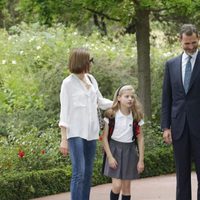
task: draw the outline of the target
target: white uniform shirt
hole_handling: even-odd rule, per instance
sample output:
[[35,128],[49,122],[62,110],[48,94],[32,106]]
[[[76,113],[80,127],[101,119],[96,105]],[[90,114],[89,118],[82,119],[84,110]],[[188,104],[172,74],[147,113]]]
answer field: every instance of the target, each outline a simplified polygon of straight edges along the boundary
[[101,109],[106,109],[112,107],[112,101],[107,99],[103,98],[98,88],[97,82],[93,76],[88,74],[87,75],[91,77],[92,84],[86,75],[86,80],[90,87],[88,90],[83,83],[76,75],[72,74],[63,80],[61,87],[60,98],[61,107],[60,116],[59,126],[67,127],[68,131],[67,138],[75,137],[79,137],[83,138],[87,140],[93,140],[98,139],[99,135],[99,125],[97,111],[97,102]]
[[[122,114],[120,110],[116,112],[115,119],[115,124],[113,133],[111,137],[114,140],[120,142],[127,143],[131,143],[133,138],[133,117],[131,112],[129,115],[126,115]],[[144,121],[142,120],[138,123],[140,127],[141,126],[144,124]],[[109,123],[109,121],[106,117],[105,119],[106,123]]]

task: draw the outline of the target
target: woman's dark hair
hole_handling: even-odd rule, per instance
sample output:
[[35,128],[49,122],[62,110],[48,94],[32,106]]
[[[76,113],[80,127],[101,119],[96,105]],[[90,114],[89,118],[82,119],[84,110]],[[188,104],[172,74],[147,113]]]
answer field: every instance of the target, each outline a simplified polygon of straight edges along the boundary
[[81,73],[85,73],[89,72],[90,68],[90,55],[87,49],[85,48],[74,48],[76,49],[72,49],[72,51],[70,53],[69,60],[69,64],[68,64],[70,72],[73,73],[77,74]]

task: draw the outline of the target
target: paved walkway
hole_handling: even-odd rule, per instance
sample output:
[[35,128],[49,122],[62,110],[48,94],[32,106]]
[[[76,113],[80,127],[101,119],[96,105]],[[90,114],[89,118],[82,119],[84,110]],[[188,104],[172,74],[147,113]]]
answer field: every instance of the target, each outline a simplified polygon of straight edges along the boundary
[[[132,198],[135,200],[175,200],[175,193],[176,181],[175,174],[170,174],[172,175],[166,175],[148,178],[139,179],[132,182]],[[92,186],[91,195],[91,200],[109,200],[109,193],[111,188],[111,184],[103,184],[105,185],[101,185],[93,187]],[[49,196],[41,198],[33,199],[36,200],[70,200],[70,193],[61,193],[61,194]],[[197,185],[196,174],[192,172],[192,192],[193,200],[197,200],[196,196],[197,190]]]

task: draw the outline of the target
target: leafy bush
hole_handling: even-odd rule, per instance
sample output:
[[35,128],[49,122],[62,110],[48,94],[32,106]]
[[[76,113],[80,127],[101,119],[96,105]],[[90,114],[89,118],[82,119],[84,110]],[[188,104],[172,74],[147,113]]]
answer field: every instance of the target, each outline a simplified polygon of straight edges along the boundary
[[172,148],[155,148],[150,151],[147,151],[145,157],[145,169],[143,173],[142,172],[141,177],[148,177],[161,175],[165,174],[174,173],[175,169],[174,163],[173,156]]
[[69,157],[64,158],[59,152],[59,133],[54,131],[56,129],[48,129],[44,132],[40,132],[36,129],[32,129],[27,133],[19,136],[20,133],[16,133],[12,135],[9,135],[8,140],[1,140],[0,157],[1,161],[0,166],[0,173],[3,174],[15,171],[20,172],[36,170],[42,170],[49,169],[57,167],[66,166],[66,163],[70,164]]
[[[135,50],[132,46],[133,37],[128,35],[112,41],[107,38],[103,38],[96,32],[87,37],[81,35],[73,28],[66,28],[61,25],[57,25],[51,28],[47,28],[36,24],[29,25],[22,23],[21,25],[13,27],[7,32],[1,29],[0,36],[0,43],[2,47],[0,54],[0,64],[1,68],[0,85],[1,88],[0,93],[0,134],[5,136],[0,145],[1,159],[0,170],[5,172],[20,169],[25,171],[27,170],[51,168],[60,158],[58,152],[59,141],[58,126],[59,111],[60,107],[59,102],[59,95],[61,82],[69,73],[67,69],[67,63],[69,50],[74,47],[84,46],[88,48],[94,58],[95,63],[92,70],[99,83],[99,87],[105,97],[112,98],[114,91],[120,84],[127,82],[134,83],[136,80],[135,66],[131,60],[135,58]],[[20,150],[24,155],[21,159],[17,155]],[[45,154],[41,154],[44,149]],[[129,76],[130,72],[133,76]]]
[[57,169],[42,171],[23,172],[19,173],[11,173],[4,176],[0,177],[0,186],[1,200],[11,200],[9,199],[18,200],[27,200],[31,198],[43,196],[51,194],[55,194],[60,192],[69,191],[70,169],[70,168],[66,169]]
[[[68,55],[71,48],[83,46],[88,48],[95,62],[92,68],[92,72],[98,81],[100,90],[105,97],[112,99],[114,92],[120,85],[130,83],[137,89],[137,72],[135,38],[131,35],[111,39],[104,37],[102,38],[99,33],[93,32],[90,36],[86,37],[78,33],[78,31],[72,27],[67,29],[61,25],[55,25],[54,27],[48,28],[35,24],[29,25],[22,23],[21,25],[13,27],[7,32],[4,30],[0,30],[0,43],[1,47],[0,56],[0,66],[1,70],[0,79],[0,134],[2,137],[0,139],[0,173],[4,175],[1,189],[5,194],[5,199],[9,199],[13,190],[13,195],[17,192],[18,184],[31,183],[30,177],[33,170],[46,170],[58,167],[70,166],[70,162],[69,157],[63,158],[59,153],[59,141],[60,139],[58,127],[59,111],[59,96],[61,81],[70,73],[67,69]],[[162,83],[161,78],[163,74],[163,66],[166,59],[176,54],[176,46],[168,47],[164,41],[158,44],[152,40],[151,59],[153,121],[149,122],[144,126],[145,146],[145,162],[146,168],[143,176],[150,176],[172,172],[174,168],[171,148],[166,148],[162,141],[161,131],[159,127],[161,90]],[[97,156],[95,162],[93,184],[99,184],[110,180],[101,175],[102,151],[101,143],[98,143]],[[52,180],[48,174],[47,180],[40,182],[40,175],[36,173],[34,181],[40,185],[42,191],[35,191],[32,186],[25,187],[21,190],[35,196],[45,195],[48,193],[47,189],[52,187],[48,183],[45,189],[41,186],[45,181],[45,185],[50,179],[52,184]],[[49,194],[62,191],[62,189],[55,189],[49,189]],[[22,198],[19,193],[19,197],[16,195],[13,199]],[[19,172],[24,174],[20,180]],[[6,187],[9,188],[10,192],[4,191]],[[43,177],[43,171],[38,173]],[[15,174],[11,175],[12,170]]]
[[124,38],[119,38],[118,40],[112,41],[106,38],[102,38],[96,31],[88,37],[82,36],[73,28],[66,28],[61,25],[57,25],[51,28],[42,27],[37,24],[29,26],[23,22],[20,26],[13,27],[7,32],[1,29],[0,38],[0,43],[2,47],[0,54],[1,75],[0,78],[0,102],[1,100],[0,109],[0,133],[7,136],[13,129],[13,124],[16,129],[23,127],[25,133],[30,126],[36,127],[40,130],[44,130],[50,126],[57,126],[57,122],[59,113],[59,95],[61,82],[69,73],[67,69],[67,65],[68,55],[71,48],[83,46],[89,49],[95,61],[92,70],[99,83],[99,86],[104,96],[112,98],[115,89],[125,82],[129,82],[135,85],[136,79],[136,75],[135,71],[136,65],[133,65],[132,59],[135,59],[135,49],[132,48],[132,43],[133,37],[128,35]]
[[[70,166],[60,169],[56,169],[41,171],[37,171],[13,173],[6,174],[0,178],[0,187],[1,199],[4,200],[12,199],[15,200],[23,200],[59,193],[69,191],[70,180],[71,176],[71,170]],[[175,172],[174,171],[174,167],[172,163],[172,154],[171,149],[157,148],[153,150],[146,153],[145,160],[146,166],[145,171],[142,175],[142,177],[152,176]],[[102,160],[100,157],[100,159],[96,159],[93,174],[93,185],[97,185],[110,182],[111,180],[101,174]]]

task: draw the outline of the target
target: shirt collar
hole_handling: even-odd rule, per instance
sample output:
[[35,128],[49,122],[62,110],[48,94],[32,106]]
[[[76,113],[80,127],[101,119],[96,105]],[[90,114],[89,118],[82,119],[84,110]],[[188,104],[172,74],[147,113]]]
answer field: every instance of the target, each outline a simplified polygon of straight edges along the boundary
[[130,119],[132,119],[133,118],[132,113],[131,111],[129,115],[124,115],[119,109],[116,113],[116,114],[118,118],[122,118],[126,117]]
[[[92,84],[88,77],[89,76],[86,72],[85,77],[85,79],[88,85],[92,85]],[[78,78],[78,76],[76,74],[72,73],[71,75],[81,83],[83,82]]]
[[195,60],[198,53],[198,48],[195,53],[191,55],[186,54],[186,53],[184,50],[182,57],[183,60],[188,60],[188,57],[191,56],[192,58],[190,59]]

